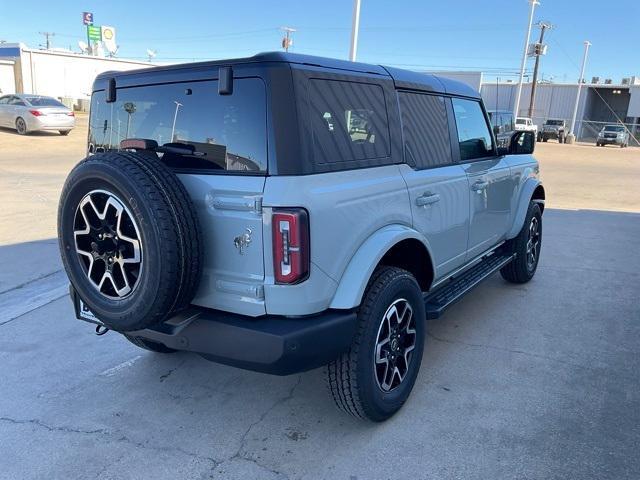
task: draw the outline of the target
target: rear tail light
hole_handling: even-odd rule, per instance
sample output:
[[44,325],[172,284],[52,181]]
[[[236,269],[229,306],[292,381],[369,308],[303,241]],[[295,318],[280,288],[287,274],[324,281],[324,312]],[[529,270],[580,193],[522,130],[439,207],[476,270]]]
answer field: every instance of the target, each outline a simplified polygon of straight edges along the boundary
[[272,217],[273,247],[274,270],[275,280],[277,284],[293,284],[305,280],[309,274],[309,225],[307,212],[300,208],[288,208],[286,209],[274,209]]
[[68,114],[66,115],[74,117],[75,115],[76,114],[72,111],[66,113]]
[[37,117],[44,115],[45,115],[44,113],[38,110],[29,110],[29,112],[33,115]]

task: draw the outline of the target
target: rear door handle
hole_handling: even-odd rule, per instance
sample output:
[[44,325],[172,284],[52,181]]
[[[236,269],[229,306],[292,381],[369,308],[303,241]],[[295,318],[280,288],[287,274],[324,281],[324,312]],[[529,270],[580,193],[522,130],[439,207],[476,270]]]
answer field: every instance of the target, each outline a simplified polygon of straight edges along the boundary
[[416,205],[419,206],[425,206],[433,204],[439,201],[440,199],[440,195],[438,194],[434,194],[427,192],[426,193],[416,198]]
[[488,187],[489,183],[486,181],[478,181],[473,184],[471,188],[475,191],[479,193],[480,193]]

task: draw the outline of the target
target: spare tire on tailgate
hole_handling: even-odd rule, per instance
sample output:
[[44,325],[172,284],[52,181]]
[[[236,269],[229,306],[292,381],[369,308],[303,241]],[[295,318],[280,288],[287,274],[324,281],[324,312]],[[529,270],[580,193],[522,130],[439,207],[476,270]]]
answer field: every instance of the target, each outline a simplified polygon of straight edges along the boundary
[[202,248],[200,228],[195,209],[185,188],[176,175],[151,152],[107,152],[88,157],[73,169],[66,180],[61,196],[58,213],[58,238],[63,264],[71,283],[87,307],[110,328],[119,331],[133,331],[157,325],[174,313],[188,306],[194,296],[200,280],[202,267]]

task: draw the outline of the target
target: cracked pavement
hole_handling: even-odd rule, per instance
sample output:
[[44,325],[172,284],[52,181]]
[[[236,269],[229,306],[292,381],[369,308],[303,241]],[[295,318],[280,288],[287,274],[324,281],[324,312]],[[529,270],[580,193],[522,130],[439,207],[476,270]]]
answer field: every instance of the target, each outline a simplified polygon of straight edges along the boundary
[[[91,325],[74,320],[68,296],[49,299],[0,326],[0,479],[343,479],[347,480],[411,478],[422,479],[640,479],[640,307],[637,300],[640,289],[640,192],[624,192],[627,212],[606,212],[607,201],[634,172],[628,160],[636,150],[596,149],[613,171],[602,189],[578,210],[561,210],[562,204],[550,202],[544,217],[544,237],[540,269],[531,284],[509,286],[496,274],[430,325],[425,354],[415,389],[401,412],[385,424],[366,424],[346,416],[333,407],[320,370],[289,377],[273,377],[210,363],[192,354],[156,354],[139,349],[113,332],[96,338]],[[17,150],[70,141],[79,151],[85,134],[80,128],[67,139],[45,135],[24,138],[0,131],[0,169],[27,180],[0,177],[0,198],[9,207],[0,213],[0,311],[5,298],[32,297],[35,286],[54,278],[60,267],[55,236],[55,205],[40,203],[39,197],[55,200],[72,155],[67,149],[46,158]],[[563,189],[562,177],[570,167],[565,146],[544,143],[538,153],[552,199],[554,190]],[[24,229],[4,229],[5,221],[17,226],[36,211],[43,211],[47,220]],[[595,177],[595,156],[576,159],[575,169],[586,165]],[[591,154],[587,147],[577,146],[573,152]]]

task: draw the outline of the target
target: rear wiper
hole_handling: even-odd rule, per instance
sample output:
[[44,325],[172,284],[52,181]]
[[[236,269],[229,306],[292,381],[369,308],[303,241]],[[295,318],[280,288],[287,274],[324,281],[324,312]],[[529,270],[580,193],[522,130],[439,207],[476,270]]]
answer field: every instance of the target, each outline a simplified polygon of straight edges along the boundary
[[180,155],[203,156],[207,154],[204,152],[196,151],[195,146],[186,143],[176,142],[167,143],[160,146],[158,144],[155,140],[140,138],[131,138],[129,139],[125,139],[120,142],[120,149],[127,150],[140,150],[153,151],[159,153],[170,153]]

